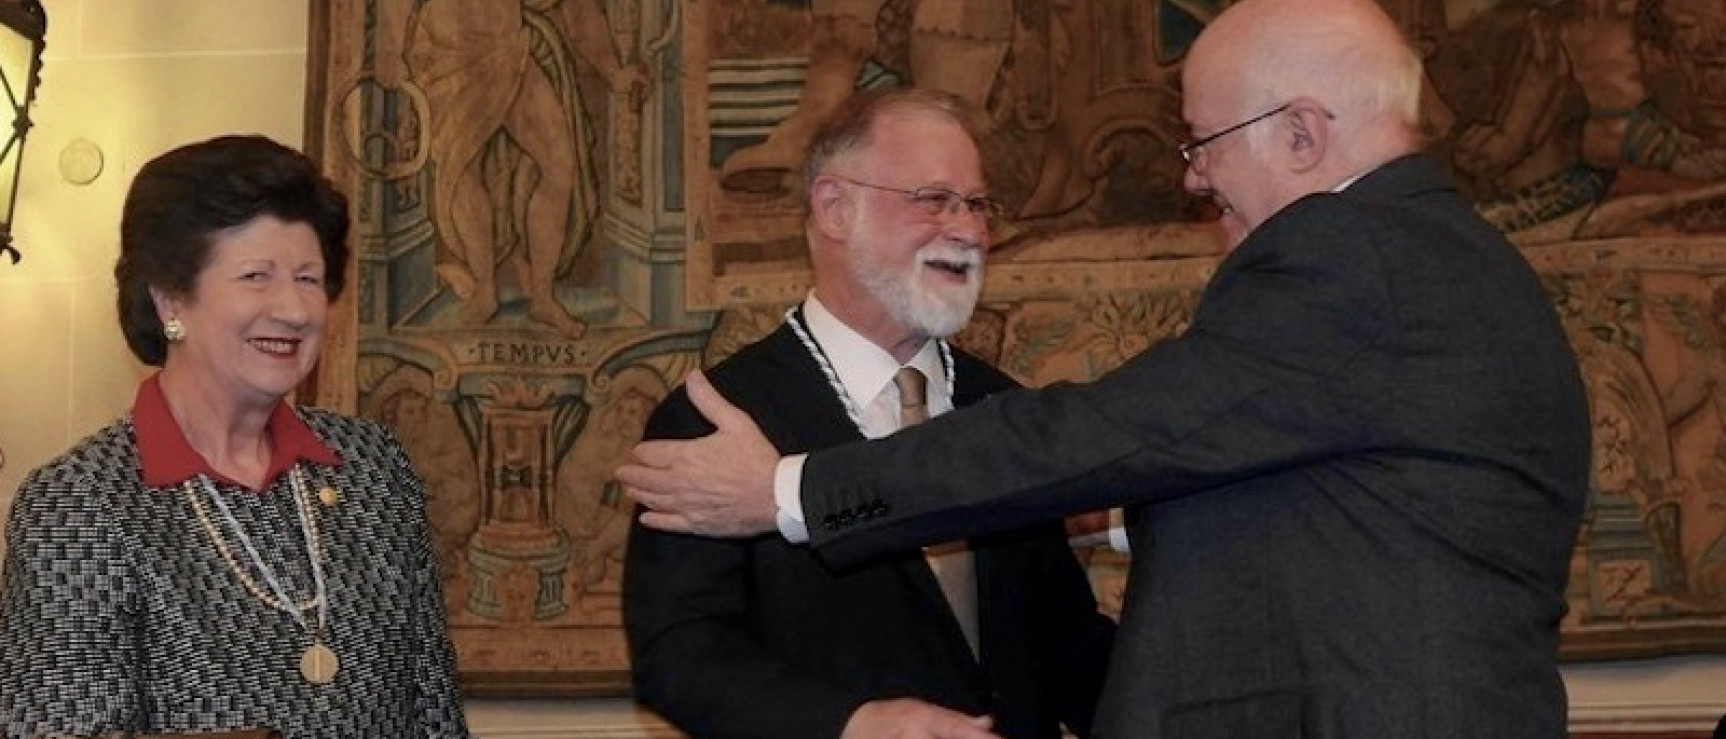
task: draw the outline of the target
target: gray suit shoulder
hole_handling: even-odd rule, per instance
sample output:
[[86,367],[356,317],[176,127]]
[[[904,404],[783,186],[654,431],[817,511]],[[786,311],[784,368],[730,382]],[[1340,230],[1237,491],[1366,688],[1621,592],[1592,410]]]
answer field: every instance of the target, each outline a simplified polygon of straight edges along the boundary
[[137,470],[139,465],[131,418],[128,413],[85,437],[52,459],[31,470],[25,477],[19,488],[20,496],[34,487],[75,488],[89,488],[94,481],[112,477],[117,470]]
[[296,406],[296,411],[312,431],[330,447],[339,451],[349,449],[374,450],[390,447],[400,447],[399,442],[391,428],[375,420],[310,406]]

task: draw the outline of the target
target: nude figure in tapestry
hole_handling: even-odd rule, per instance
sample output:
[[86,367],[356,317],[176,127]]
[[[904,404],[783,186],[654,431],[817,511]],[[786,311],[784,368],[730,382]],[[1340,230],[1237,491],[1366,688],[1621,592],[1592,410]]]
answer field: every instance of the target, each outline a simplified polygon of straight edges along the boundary
[[[1620,166],[1637,165],[1700,181],[1716,180],[1726,175],[1726,149],[1710,145],[1678,127],[1653,105],[1646,80],[1637,23],[1638,0],[1546,0],[1529,16],[1527,38],[1495,120],[1466,131],[1458,141],[1455,158],[1458,168],[1482,180],[1496,180],[1505,196],[1482,207],[1492,222],[1510,231],[1521,230],[1591,206],[1605,197]],[[1578,94],[1586,111],[1578,129],[1566,128],[1564,98]]]
[[[820,121],[853,93],[861,70],[875,51],[878,39],[876,20],[887,0],[812,0],[808,66],[803,90],[793,113],[775,126],[764,143],[739,150],[721,164],[721,185],[727,189],[772,193],[787,191],[786,178],[801,165],[802,154]],[[1013,17],[1011,0],[945,0],[915,3],[909,54],[909,76],[915,85],[954,93],[981,111],[1011,38]]]
[[1726,145],[1726,77],[1719,73],[1726,64],[1726,4],[1715,0],[1651,0],[1658,21],[1653,45],[1682,79],[1685,93],[1679,100],[1687,103],[1698,134],[1716,146]]
[[479,519],[478,481],[472,452],[460,435],[452,412],[443,407],[434,415],[434,406],[425,389],[410,385],[392,390],[377,406],[376,416],[394,430],[425,483],[428,520],[432,530],[432,543],[445,581],[458,580],[464,567],[463,550]]
[[561,461],[557,473],[558,487],[552,513],[558,527],[568,535],[571,545],[567,591],[581,621],[605,621],[618,617],[622,561],[631,519],[632,506],[612,477],[612,471],[627,458],[631,448],[641,437],[652,410],[667,393],[666,383],[653,371],[639,366],[621,371],[591,393],[593,411],[578,439]]
[[1674,333],[1691,354],[1692,360],[1663,396],[1666,423],[1675,430],[1700,413],[1711,410],[1717,436],[1712,456],[1706,459],[1697,473],[1704,494],[1683,511],[1683,518],[1668,521],[1649,516],[1649,527],[1665,526],[1671,529],[1672,549],[1682,551],[1678,573],[1685,586],[1694,595],[1716,599],[1726,595],[1726,492],[1726,432],[1726,285],[1715,286],[1706,302],[1689,295],[1662,296],[1648,303],[1651,314]]
[[[460,299],[459,324],[473,326],[488,324],[500,310],[498,266],[511,262],[528,301],[527,316],[571,338],[582,336],[586,327],[558,298],[555,287],[589,239],[599,210],[593,131],[576,90],[574,65],[564,41],[600,73],[614,92],[627,92],[639,104],[648,84],[644,70],[621,64],[599,0],[488,1],[428,0],[414,9],[411,0],[379,1],[374,75],[386,88],[414,83],[424,92],[429,120],[425,138],[433,176],[431,212],[441,245],[436,274]],[[515,163],[505,151],[504,141],[519,149],[521,161]],[[557,62],[544,66],[535,55],[536,47]]]

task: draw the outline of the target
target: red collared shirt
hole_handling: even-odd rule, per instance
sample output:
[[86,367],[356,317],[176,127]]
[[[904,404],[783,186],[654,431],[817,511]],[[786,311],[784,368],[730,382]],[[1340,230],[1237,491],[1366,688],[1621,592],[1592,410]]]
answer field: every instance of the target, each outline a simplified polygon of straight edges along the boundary
[[[159,373],[141,382],[135,397],[132,414],[144,485],[156,488],[174,486],[203,473],[214,480],[242,487],[247,487],[215,471],[205,458],[193,448],[173,417],[159,383]],[[284,400],[276,406],[265,426],[271,440],[271,458],[263,490],[268,490],[271,484],[295,464],[304,461],[332,466],[341,464],[341,458],[317,437]]]

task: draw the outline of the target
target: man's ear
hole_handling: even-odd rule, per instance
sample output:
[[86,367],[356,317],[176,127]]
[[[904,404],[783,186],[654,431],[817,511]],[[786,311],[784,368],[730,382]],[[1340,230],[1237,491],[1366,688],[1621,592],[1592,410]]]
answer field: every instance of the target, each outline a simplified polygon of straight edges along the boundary
[[846,191],[841,182],[830,177],[817,177],[811,184],[811,191],[809,195],[810,226],[831,241],[844,241],[848,232],[854,215],[854,202],[846,196]]
[[1331,134],[1330,125],[1333,115],[1314,100],[1303,98],[1294,101],[1284,115],[1287,122],[1289,148],[1295,170],[1304,173],[1317,167],[1323,162]]

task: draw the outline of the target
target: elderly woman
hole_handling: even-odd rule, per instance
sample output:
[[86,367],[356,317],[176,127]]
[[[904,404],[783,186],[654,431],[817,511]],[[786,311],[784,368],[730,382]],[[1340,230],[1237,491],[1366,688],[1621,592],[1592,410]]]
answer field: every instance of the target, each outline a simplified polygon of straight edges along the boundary
[[12,508],[0,611],[0,729],[7,738],[275,728],[285,737],[467,737],[418,478],[399,444],[378,424],[285,402],[318,359],[330,307],[343,285],[347,257],[347,203],[305,156],[264,138],[233,136],[188,145],[157,158],[139,171],[125,202],[116,275],[121,329],[139,360],[162,369],[141,383],[129,413],[27,476]]

